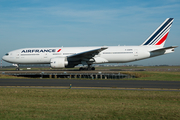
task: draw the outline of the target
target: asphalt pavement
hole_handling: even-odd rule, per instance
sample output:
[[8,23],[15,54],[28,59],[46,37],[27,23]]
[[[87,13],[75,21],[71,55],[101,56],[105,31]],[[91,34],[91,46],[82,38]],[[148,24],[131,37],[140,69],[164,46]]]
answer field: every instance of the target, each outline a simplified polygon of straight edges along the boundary
[[66,87],[70,86],[71,83],[72,85],[72,87],[101,87],[118,88],[141,88],[164,89],[173,89],[180,90],[180,81],[152,81],[134,80],[86,80],[68,79],[0,79],[0,85],[1,87],[10,86],[47,86],[62,87]]

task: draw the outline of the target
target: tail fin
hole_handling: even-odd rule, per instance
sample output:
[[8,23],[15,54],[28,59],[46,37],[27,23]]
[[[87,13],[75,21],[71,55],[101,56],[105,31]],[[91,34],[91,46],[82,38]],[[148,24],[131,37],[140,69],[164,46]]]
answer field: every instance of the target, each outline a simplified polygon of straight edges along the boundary
[[168,18],[155,30],[149,37],[142,45],[142,46],[147,45],[151,46],[154,45],[158,45],[163,47],[169,32],[173,22],[174,18]]

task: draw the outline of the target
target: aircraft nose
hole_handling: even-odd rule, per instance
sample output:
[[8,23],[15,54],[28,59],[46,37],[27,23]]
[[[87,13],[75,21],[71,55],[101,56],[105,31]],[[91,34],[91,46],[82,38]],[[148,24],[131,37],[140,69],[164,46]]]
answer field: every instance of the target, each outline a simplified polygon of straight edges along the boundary
[[3,55],[2,60],[5,60],[5,56],[4,57]]
[[4,57],[3,55],[2,60],[7,61],[7,57],[5,55]]

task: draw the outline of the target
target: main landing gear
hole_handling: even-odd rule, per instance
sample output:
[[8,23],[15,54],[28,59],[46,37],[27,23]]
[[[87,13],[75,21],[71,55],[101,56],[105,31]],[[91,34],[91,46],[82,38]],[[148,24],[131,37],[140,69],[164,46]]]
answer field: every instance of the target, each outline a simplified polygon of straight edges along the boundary
[[86,71],[95,70],[95,67],[87,68],[89,67],[81,67],[80,66],[79,71],[88,70]]
[[88,67],[81,67],[80,66],[79,71],[87,70],[85,71],[95,70],[95,67],[91,67],[91,65],[88,65]]

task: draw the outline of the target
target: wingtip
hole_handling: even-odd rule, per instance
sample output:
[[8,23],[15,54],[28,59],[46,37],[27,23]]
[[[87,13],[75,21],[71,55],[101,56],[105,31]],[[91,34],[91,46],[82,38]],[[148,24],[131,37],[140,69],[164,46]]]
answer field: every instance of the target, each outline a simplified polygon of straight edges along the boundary
[[172,46],[173,48],[177,48],[179,46]]
[[109,47],[105,46],[102,46],[101,49],[107,49]]

